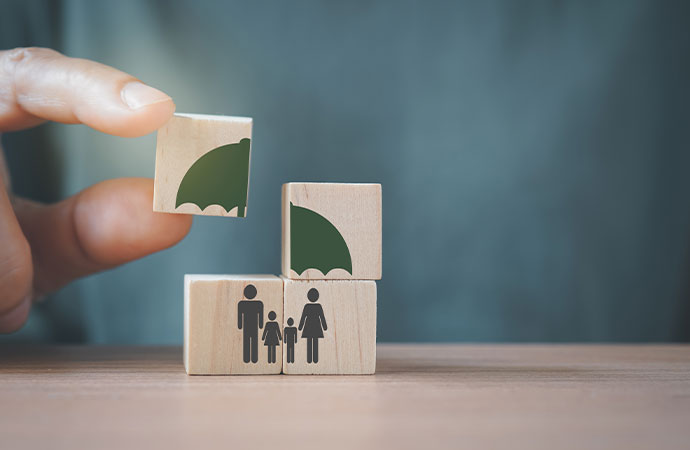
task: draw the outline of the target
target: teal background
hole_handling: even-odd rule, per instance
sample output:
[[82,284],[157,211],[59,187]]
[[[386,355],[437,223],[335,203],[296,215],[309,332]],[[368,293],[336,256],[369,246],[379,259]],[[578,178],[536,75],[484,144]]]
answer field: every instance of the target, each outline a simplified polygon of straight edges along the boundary
[[[75,282],[37,306],[23,331],[0,340],[114,343],[180,343],[182,338],[182,279],[184,273],[277,273],[280,269],[280,185],[288,181],[382,182],[384,207],[383,278],[379,283],[379,341],[688,341],[690,337],[690,88],[690,3],[678,1],[579,2],[491,1],[461,2],[421,1],[285,2],[7,1],[0,1],[0,48],[31,45],[50,46],[72,56],[93,59],[125,70],[172,95],[180,112],[216,113],[253,116],[254,128],[248,215],[245,220],[197,217],[190,235],[177,247],[106,273]],[[155,136],[129,139],[106,136],[82,127],[50,124],[25,132],[2,135],[17,193],[48,201],[58,200],[103,179],[122,176],[153,176]]]

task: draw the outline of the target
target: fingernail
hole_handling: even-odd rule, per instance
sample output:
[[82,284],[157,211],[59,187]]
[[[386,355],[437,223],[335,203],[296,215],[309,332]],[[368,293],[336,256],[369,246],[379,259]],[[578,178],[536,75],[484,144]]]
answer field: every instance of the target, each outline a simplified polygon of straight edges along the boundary
[[121,94],[123,102],[129,106],[129,108],[134,110],[151,105],[153,104],[172,100],[168,95],[157,89],[156,89],[137,81],[127,83],[122,89]]

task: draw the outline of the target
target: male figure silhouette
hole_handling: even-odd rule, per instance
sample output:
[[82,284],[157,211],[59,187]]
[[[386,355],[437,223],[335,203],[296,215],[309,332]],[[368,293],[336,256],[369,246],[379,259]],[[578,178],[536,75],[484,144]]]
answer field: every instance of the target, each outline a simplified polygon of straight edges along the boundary
[[312,288],[307,292],[307,297],[310,302],[304,306],[298,329],[302,330],[302,338],[307,338],[307,363],[318,363],[318,339],[323,337],[323,331],[327,330],[327,326],[322,306],[316,303],[319,297],[318,289]]
[[294,363],[294,353],[295,345],[297,342],[297,328],[293,326],[294,322],[293,318],[288,318],[287,323],[288,327],[284,327],[283,341],[286,347],[286,359],[287,363]]
[[243,300],[238,303],[237,315],[238,319],[238,328],[243,330],[243,359],[245,363],[257,363],[258,359],[258,329],[263,328],[263,303],[259,300],[252,300],[257,296],[257,291],[254,285],[248,284],[244,290],[244,297],[248,300]]
[[276,313],[274,311],[270,311],[268,315],[269,320],[266,324],[262,337],[265,346],[267,346],[268,354],[268,364],[276,363],[276,347],[282,339],[279,324],[275,321],[276,317]]

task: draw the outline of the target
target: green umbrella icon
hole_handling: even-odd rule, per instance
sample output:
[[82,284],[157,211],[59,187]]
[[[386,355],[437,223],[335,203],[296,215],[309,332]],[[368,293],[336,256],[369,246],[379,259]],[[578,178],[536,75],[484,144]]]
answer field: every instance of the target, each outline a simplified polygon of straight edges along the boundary
[[183,204],[188,203],[196,204],[202,211],[210,205],[221,205],[227,213],[236,206],[238,207],[237,217],[244,217],[247,201],[249,169],[250,139],[244,138],[237,143],[229,144],[218,147],[208,152],[198,159],[189,169],[183,178],[178,189],[175,206],[176,208]]
[[325,275],[332,269],[339,268],[346,270],[352,276],[352,262],[350,252],[344,239],[335,226],[326,218],[312,210],[290,204],[290,246],[291,269],[300,275],[309,268],[317,269]]

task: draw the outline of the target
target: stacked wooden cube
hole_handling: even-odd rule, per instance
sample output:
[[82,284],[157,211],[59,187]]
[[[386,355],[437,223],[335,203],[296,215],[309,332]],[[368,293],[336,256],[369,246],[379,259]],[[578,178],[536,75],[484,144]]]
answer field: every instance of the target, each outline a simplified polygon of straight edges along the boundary
[[[381,279],[381,186],[377,184],[290,183],[283,185],[282,200],[282,269],[284,284],[284,316],[286,323],[293,321],[302,335],[295,348],[295,360],[284,358],[283,371],[287,374],[361,374],[374,373],[376,357],[376,315],[377,293],[375,280]],[[324,313],[318,318],[321,309]]]
[[[282,191],[282,275],[186,275],[184,282],[184,364],[188,374],[373,374],[376,366],[376,280],[381,278],[382,232],[381,184],[287,183]],[[251,119],[193,115],[177,115],[158,133],[154,210],[163,212],[244,217],[249,175],[249,143],[251,139]]]

